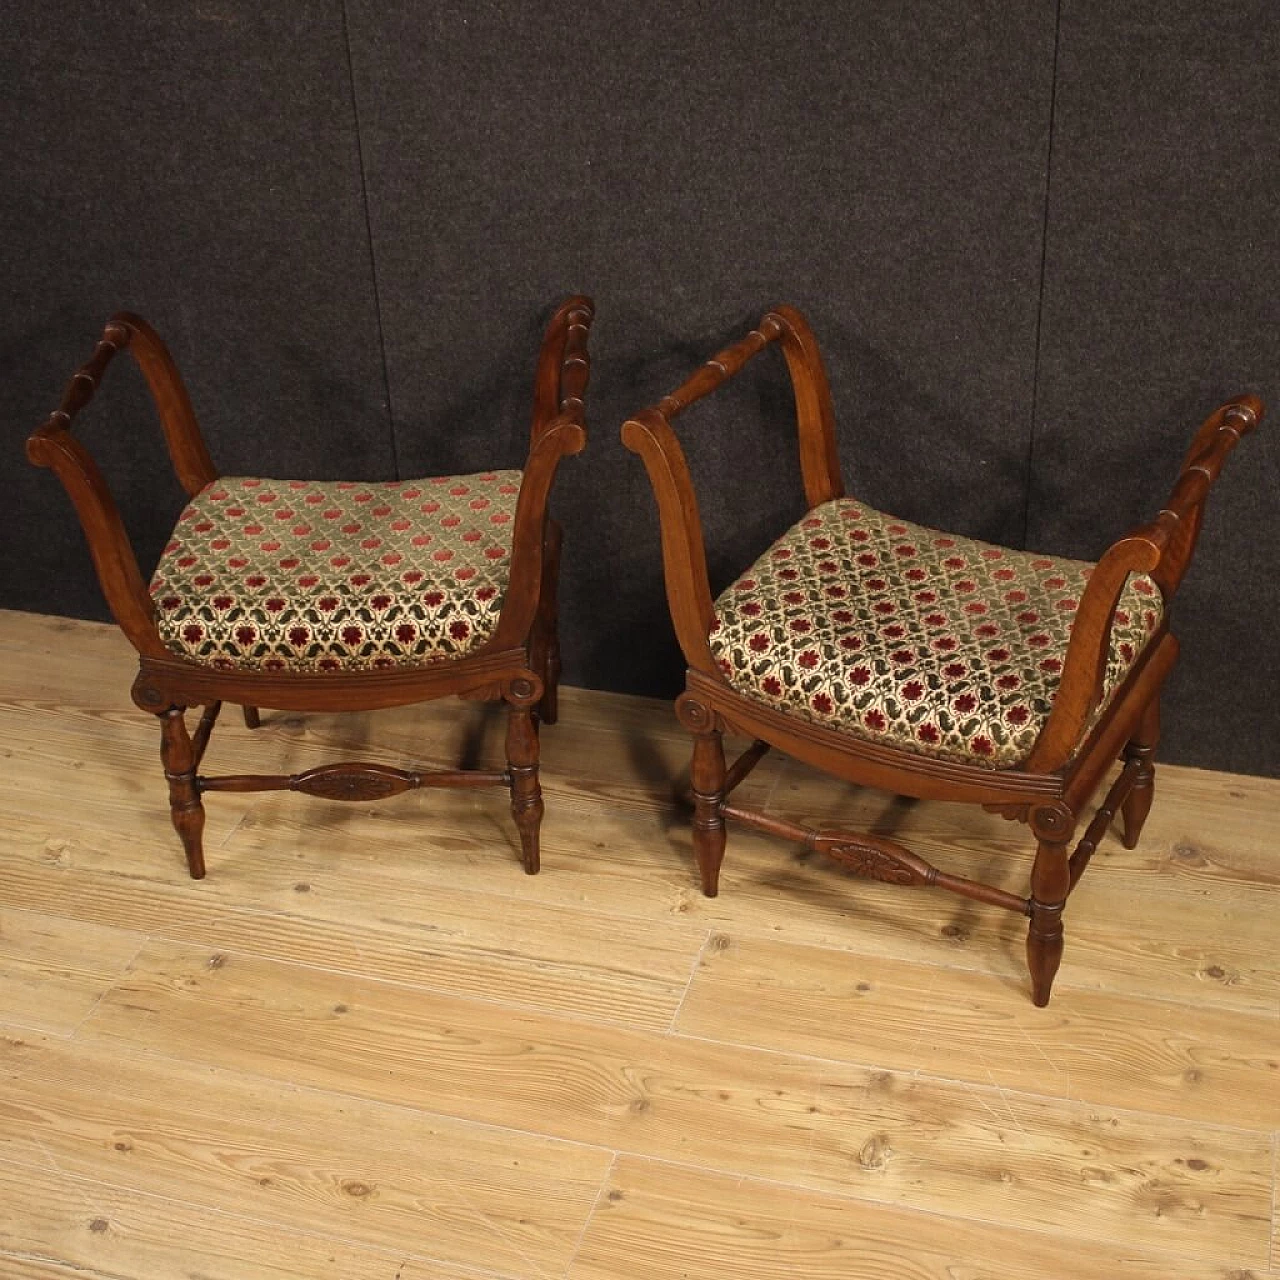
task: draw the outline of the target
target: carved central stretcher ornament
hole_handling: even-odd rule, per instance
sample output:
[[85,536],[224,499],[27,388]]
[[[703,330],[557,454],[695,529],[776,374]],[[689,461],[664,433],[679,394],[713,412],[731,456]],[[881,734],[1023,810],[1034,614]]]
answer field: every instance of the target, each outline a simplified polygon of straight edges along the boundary
[[[508,786],[526,872],[537,872],[543,803],[538,777],[538,722],[555,723],[560,666],[556,599],[561,529],[547,514],[548,493],[561,459],[585,447],[584,396],[589,376],[587,341],[593,310],[589,299],[574,296],[557,309],[546,330],[536,372],[532,431],[525,467],[386,483],[332,482],[220,476],[209,457],[178,370],[159,336],[138,316],[122,313],[111,319],[93,356],[74,376],[60,406],[27,442],[30,461],[54,469],[76,506],[108,605],[140,657],[133,700],[159,718],[172,817],[193,878],[204,876],[202,796],[207,792],[289,790],[334,800],[369,801],[428,787]],[[198,771],[223,700],[240,703],[249,729],[259,727],[259,706],[300,711],[369,710],[452,695],[507,702],[506,769],[410,771],[350,760],[289,775],[203,776]],[[149,384],[177,476],[189,498],[147,590],[109,488],[90,455],[70,432],[74,416],[89,403],[115,353],[128,349]],[[191,705],[205,708],[189,733],[185,714]]]
[[[693,841],[704,893],[716,894],[729,818],[822,852],[856,874],[896,884],[939,887],[1029,916],[1027,952],[1034,1002],[1047,1004],[1063,952],[1063,906],[1113,819],[1123,817],[1125,846],[1134,848],[1152,803],[1161,688],[1177,656],[1177,643],[1169,629],[1169,606],[1194,552],[1210,487],[1233,448],[1261,420],[1262,404],[1252,396],[1236,397],[1210,415],[1192,441],[1169,501],[1153,521],[1113,544],[1095,564],[1004,548],[897,520],[843,495],[829,387],[815,337],[798,310],[780,306],[743,339],[711,359],[672,394],[624,423],[622,441],[645,462],[658,501],[668,604],[689,671],[676,713],[692,735]],[[774,342],[780,345],[792,377],[807,514],[721,595],[711,596],[696,493],[672,420]],[[850,782],[918,797],[974,802],[1029,825],[1038,845],[1026,897],[942,871],[890,838],[807,828],[731,803],[731,794],[772,746]],[[1078,818],[1119,758],[1123,765],[1073,851]],[[755,739],[739,759],[727,768],[721,739],[726,728]]]

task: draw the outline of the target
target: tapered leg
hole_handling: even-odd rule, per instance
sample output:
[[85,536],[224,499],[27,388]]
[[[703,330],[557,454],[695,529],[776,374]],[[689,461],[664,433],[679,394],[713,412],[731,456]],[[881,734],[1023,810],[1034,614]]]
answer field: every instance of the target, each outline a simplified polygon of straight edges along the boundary
[[717,897],[719,873],[726,845],[726,827],[719,807],[723,801],[726,770],[721,731],[717,727],[694,735],[691,771],[691,785],[694,802],[693,835],[694,849],[704,894],[709,897]]
[[513,702],[509,707],[506,750],[511,783],[511,809],[521,840],[524,870],[531,875],[537,873],[540,866],[539,835],[544,809],[538,775],[539,763],[539,743],[533,705],[520,705]]
[[254,730],[260,727],[260,718],[258,708],[253,706],[246,705],[242,707],[245,726],[249,729]]
[[194,880],[205,876],[202,842],[205,814],[196,782],[194,745],[186,727],[183,707],[172,707],[159,714],[162,731],[161,755],[170,795],[171,821],[183,844],[190,875]]
[[1041,1008],[1048,1004],[1054,980],[1060,965],[1064,946],[1062,915],[1070,885],[1067,843],[1040,839],[1031,878],[1030,920],[1026,948],[1034,1004]]
[[1124,756],[1125,760],[1137,760],[1138,767],[1133,788],[1121,807],[1123,827],[1122,842],[1128,850],[1136,847],[1154,798],[1154,754],[1159,741],[1160,729],[1159,701],[1156,697],[1147,706],[1136,733],[1125,749]]

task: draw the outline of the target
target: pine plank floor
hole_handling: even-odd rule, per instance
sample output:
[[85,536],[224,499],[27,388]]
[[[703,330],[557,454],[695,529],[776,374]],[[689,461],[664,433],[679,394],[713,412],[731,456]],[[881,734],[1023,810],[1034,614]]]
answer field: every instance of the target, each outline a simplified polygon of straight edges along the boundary
[[[1067,951],[1051,1007],[1036,1011],[1027,997],[1019,919],[957,898],[858,881],[781,841],[733,829],[718,899],[697,893],[687,826],[671,799],[688,747],[666,703],[565,689],[561,724],[544,732],[544,872],[524,877],[502,791],[423,792],[368,807],[276,794],[208,798],[208,880],[189,882],[168,820],[154,725],[128,701],[134,659],[114,627],[0,611],[0,1277],[30,1280],[695,1280],[728,1276],[857,1280],[1157,1280],[1280,1280],[1275,1180],[1280,1109],[1280,782],[1164,767],[1140,849],[1107,838],[1067,912]],[[257,734],[228,714],[209,747],[209,772],[293,771],[354,754],[396,764],[499,760],[502,723],[490,707],[453,702],[351,717],[267,713]],[[969,807],[909,802],[839,784],[771,755],[740,793],[782,817],[887,830],[948,868],[1024,891],[1030,851],[1023,829]]]

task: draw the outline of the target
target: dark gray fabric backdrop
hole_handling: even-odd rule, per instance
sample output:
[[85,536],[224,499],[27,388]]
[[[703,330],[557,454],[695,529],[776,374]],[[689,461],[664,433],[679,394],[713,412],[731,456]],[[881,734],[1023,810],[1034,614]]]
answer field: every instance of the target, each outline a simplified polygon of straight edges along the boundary
[[[149,317],[176,352],[217,462],[226,472],[390,478],[520,461],[538,336],[552,304],[580,289],[597,298],[589,452],[565,465],[554,503],[568,534],[562,607],[568,681],[665,695],[678,688],[680,665],[664,607],[653,503],[640,464],[617,444],[618,424],[780,300],[807,310],[828,358],[849,491],[912,519],[1018,545],[1095,557],[1111,537],[1159,508],[1194,426],[1226,394],[1272,391],[1277,313],[1277,108],[1267,80],[1280,52],[1280,18],[1269,3],[1146,3],[878,0],[793,10],[771,4],[598,3],[557,19],[537,4],[330,0],[275,11],[240,0],[170,7],[57,1],[9,16],[0,71],[7,305],[0,332],[14,517],[5,523],[0,606],[104,617],[77,527],[50,477],[26,467],[19,451],[112,311],[125,305]],[[1244,443],[1212,503],[1199,560],[1177,605],[1185,658],[1168,696],[1165,759],[1244,771],[1280,773],[1275,692],[1276,422]],[[782,361],[768,356],[733,388],[681,420],[700,488],[715,587],[782,531],[802,506]],[[137,378],[121,368],[86,423],[149,562],[180,504]]]

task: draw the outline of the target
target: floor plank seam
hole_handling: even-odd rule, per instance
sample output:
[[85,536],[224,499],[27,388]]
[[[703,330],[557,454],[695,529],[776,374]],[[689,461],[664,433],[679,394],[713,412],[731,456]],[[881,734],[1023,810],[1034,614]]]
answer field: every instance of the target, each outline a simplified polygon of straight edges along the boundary
[[[477,1005],[561,1020],[568,1023],[612,1030],[622,1029],[640,1034],[663,1035],[752,1053],[869,1071],[887,1071],[934,1083],[991,1088],[998,1092],[1051,1102],[1077,1102],[1083,1105],[1105,1106],[1106,1110],[1136,1115],[1166,1115],[1139,1108],[1123,1107],[1064,1097],[1060,1094],[1003,1086],[995,1082],[990,1087],[961,1077],[941,1076],[918,1067],[894,1069],[864,1060],[837,1058],[790,1049],[786,1050],[698,1034],[676,1028],[675,1021],[683,1005],[683,996],[668,1032],[621,1022],[604,1020],[587,1015],[516,1004],[459,992],[455,989],[426,987],[392,979],[261,956],[235,948],[221,947],[214,938],[205,946],[182,939],[169,939],[177,945],[200,949],[214,949],[225,955],[251,958],[260,963],[287,968],[293,967],[409,991],[427,991]],[[127,965],[106,990],[100,993],[91,1009],[72,1032],[62,1034],[19,1021],[11,1023],[29,1032],[54,1035],[65,1041],[78,1036],[104,999],[128,973]],[[1213,1121],[1203,1123],[1203,1127],[1230,1132],[1253,1133],[1266,1132],[1266,1127],[1234,1125]],[[703,951],[699,950],[685,992],[686,997]],[[147,935],[130,961],[130,966],[152,936]],[[1165,1116],[1171,1120],[1182,1120],[1177,1116]],[[162,935],[155,935],[156,940],[165,940]],[[1202,1123],[1185,1119],[1188,1124]]]
[[[386,1252],[385,1248],[350,1237],[317,1231],[291,1220],[265,1218],[253,1213],[234,1212],[223,1209],[213,1203],[192,1201],[127,1184],[111,1182],[62,1169],[54,1161],[52,1171],[63,1181],[79,1187],[98,1187],[106,1191],[143,1196],[154,1201],[175,1206],[203,1215],[211,1214],[232,1222],[243,1222],[266,1228],[282,1229],[291,1234],[326,1243],[336,1243],[353,1250],[375,1256],[379,1251]],[[399,1254],[407,1260],[435,1265],[452,1266],[490,1280],[530,1280],[518,1273],[478,1267],[471,1263],[415,1251]],[[40,1167],[5,1155],[0,1155],[0,1164],[16,1170]],[[106,1217],[81,1192],[77,1190],[93,1217]],[[5,1251],[0,1249],[0,1257],[5,1256]]]
[[258,808],[262,801],[255,801],[239,817],[217,846],[217,852],[221,853],[226,851],[228,844],[236,833],[240,831],[245,822]]
[[561,1280],[567,1280],[578,1258],[587,1234],[600,1202],[613,1176],[619,1153],[615,1150],[587,1214],[566,1265]]
[[781,762],[780,766],[776,771],[761,804],[762,811],[766,813],[770,812],[777,791],[784,777],[788,776],[796,762],[779,752],[778,757]]
[[[630,1026],[626,1023],[610,1022],[572,1013],[520,1006],[500,1001],[460,994],[455,990],[437,991],[387,979],[325,969],[318,966],[298,965],[265,957],[251,957],[262,963],[285,968],[296,967],[341,977],[353,977],[361,981],[412,991],[428,990],[461,1001],[518,1013],[529,1013],[575,1025],[582,1025],[611,1030],[623,1030],[642,1035],[667,1036],[775,1058],[811,1062],[831,1067],[876,1072],[886,1071],[926,1082],[991,1089],[1004,1095],[1055,1103],[1070,1103],[1097,1107],[1112,1112],[1136,1116],[1160,1115],[1168,1120],[1220,1131],[1257,1134],[1267,1132],[1267,1126],[1242,1126],[1213,1121],[1203,1122],[1165,1113],[1080,1099],[1065,1098],[1059,1094],[998,1085],[985,1086],[963,1077],[943,1076],[921,1068],[893,1068],[863,1060],[837,1058],[790,1049],[786,1050],[692,1033],[675,1027],[664,1033],[651,1028]],[[221,954],[233,956],[247,954],[235,949],[218,947],[216,941],[209,944]],[[154,1055],[161,1057],[174,1057],[180,1061],[192,1061],[177,1055]],[[93,1013],[109,991],[104,991],[95,1004]],[[77,1029],[75,1035],[90,1020],[87,1014]],[[178,945],[195,947],[192,943],[177,940]],[[513,1132],[527,1132],[517,1129]]]
[[26,1035],[48,1036],[54,1039],[69,1042],[72,1038],[73,1032],[56,1030],[49,1027],[23,1021],[15,1017],[6,1017],[3,1025]]
[[[1280,1279],[1280,1104],[1269,1069],[1280,1052],[1280,994],[1272,955],[1280,891],[1272,854],[1280,833],[1280,781],[1164,766],[1144,846],[1130,853],[1110,833],[1068,912],[1066,959],[1052,1010],[1031,1009],[1021,960],[1025,920],[941,894],[907,896],[753,832],[732,833],[721,898],[700,898],[687,821],[669,797],[688,745],[666,702],[566,690],[570,731],[546,735],[544,877],[526,880],[501,792],[436,793],[386,805],[332,806],[300,796],[214,797],[209,803],[210,880],[191,884],[172,833],[150,729],[131,703],[99,708],[108,678],[124,693],[137,665],[114,627],[0,612],[0,648],[12,656],[0,702],[0,745],[10,747],[0,821],[0,909],[0,1093],[7,1101],[0,1167],[4,1259],[49,1257],[59,1276],[228,1267],[251,1274],[507,1280],[929,1272],[966,1264],[991,1274],[1061,1275]],[[775,752],[742,791],[766,811],[895,835],[960,874],[1021,889],[1033,850],[1000,818],[839,785]],[[233,769],[277,758],[298,770],[335,751],[449,766],[458,740],[497,744],[493,707],[450,704],[341,718],[270,713],[263,735],[229,729],[220,740]]]
[[667,1029],[667,1035],[676,1034],[676,1025],[696,975],[706,949],[713,935],[711,930],[707,930],[702,942],[693,958],[688,978],[673,1013]]
[[75,1040],[98,1009],[104,999],[130,972],[134,964],[150,940],[149,935],[144,935],[128,961],[98,994],[89,1009],[67,1036],[71,1040]]
[[509,1012],[559,1018],[571,1023],[614,1030],[619,1029],[658,1033],[661,1028],[561,1009],[549,1009],[545,1006],[521,1004],[496,998],[461,992],[455,987],[426,985],[356,970],[337,969],[301,960],[286,960],[236,947],[222,945],[215,937],[206,942],[194,942],[190,939],[154,934],[152,940],[197,950],[212,950],[225,957],[248,959],[258,963],[300,970],[375,984],[398,990],[439,995]]
[[[977,1217],[925,1207],[905,1201],[886,1200],[771,1178],[757,1174],[723,1169],[639,1153],[625,1152],[629,1160],[727,1179],[736,1179],[739,1188],[744,1182],[810,1197],[817,1196],[895,1213],[906,1213],[942,1224],[980,1224],[1011,1236],[1034,1236],[1077,1244],[1083,1239],[1079,1233],[1031,1222],[1014,1223],[986,1217]],[[1190,1256],[1202,1261],[1217,1263],[1223,1260],[1215,1252],[1193,1253],[1184,1241],[1162,1244],[1129,1241],[1146,1254],[1174,1259]],[[1234,1280],[1234,1273],[1228,1273],[1226,1280]],[[1169,1276],[1177,1275],[1177,1270],[1170,1270]]]
[[[129,1044],[129,1055],[157,1063],[174,1063],[206,1069],[211,1075],[235,1078],[309,1093],[340,1102],[355,1103],[382,1111],[405,1113],[424,1119],[461,1124],[485,1133],[535,1139],[553,1145],[606,1154],[617,1154],[609,1144],[565,1137],[532,1129],[525,1129],[447,1112],[325,1086],[288,1080],[246,1068],[228,1066],[205,1057],[191,1057],[159,1051],[150,1047]],[[115,1044],[106,1038],[78,1042],[86,1047],[97,1044],[102,1049]],[[22,1076],[12,1076],[5,1079],[18,1079]]]
[[[1085,984],[1071,979],[1068,962],[1055,985],[1055,990],[1139,1000],[1152,1005],[1169,1005],[1197,1010],[1204,1003],[1180,994],[1154,996],[1093,984]],[[780,940],[773,931],[748,925],[734,925],[734,934],[745,939],[771,942],[868,960],[884,959],[883,953],[866,950],[855,941],[845,945],[829,942]],[[999,981],[1022,982],[1021,976],[1011,969],[996,971],[983,964],[988,957],[975,954],[971,962],[956,960],[925,962],[905,957],[902,962],[951,973],[980,974]],[[692,932],[706,931],[706,926],[665,919],[656,922],[652,914],[612,912],[539,902],[537,906],[550,906],[563,911],[579,911],[592,916],[660,926],[667,929]],[[216,907],[255,918],[292,921],[322,929],[334,923],[323,918],[276,910],[253,903],[229,903],[218,901]],[[151,877],[120,876],[124,882],[139,880],[162,891],[183,887],[182,882]],[[530,900],[512,893],[476,889],[476,894],[526,906]],[[1280,1021],[1280,1011],[1243,1008],[1232,1010],[1240,1016]],[[91,912],[58,917],[130,931],[129,926],[118,926],[96,919]],[[299,965],[325,972],[359,974],[359,970],[347,970],[297,961]],[[37,915],[49,915],[48,910],[9,904],[5,909]],[[154,937],[189,945],[197,945],[181,937],[158,932]],[[277,963],[289,963],[259,952],[244,952]],[[55,874],[73,875],[76,868],[57,868]],[[435,991],[443,988],[404,983]],[[102,871],[95,874],[120,875],[116,872]],[[396,979],[371,979],[395,983]]]
[[[611,1171],[620,1156],[717,1177],[735,1178],[808,1195],[827,1196],[841,1201],[866,1205],[892,1211],[899,1210],[910,1211],[940,1222],[976,1222],[1004,1231],[1034,1234],[1064,1239],[1078,1239],[1067,1230],[1041,1224],[1013,1223],[1000,1219],[919,1206],[904,1200],[888,1199],[875,1195],[874,1191],[835,1187],[829,1184],[821,1186],[778,1178],[723,1165],[707,1164],[655,1155],[641,1149],[608,1145],[567,1138],[535,1129],[525,1129],[478,1120],[448,1112],[433,1110],[308,1084],[299,1085],[254,1071],[211,1064],[205,1059],[194,1059],[159,1053],[150,1049],[133,1048],[131,1052],[152,1060],[180,1062],[207,1067],[211,1074],[236,1077],[304,1090],[311,1093],[359,1103],[385,1111],[408,1113],[424,1118],[449,1121],[485,1132],[530,1138],[556,1145],[609,1153]],[[1255,1136],[1264,1136],[1268,1131],[1181,1120],[1177,1117],[1161,1116],[1163,1120],[1175,1125],[1181,1123],[1197,1132],[1210,1129]],[[1025,1095],[1015,1090],[996,1090],[1007,1105],[1010,1095],[1014,1098],[1025,1096],[1034,1100],[1060,1103],[1065,1100],[1050,1096]],[[1140,1122],[1148,1113],[1126,1108],[1107,1106],[1104,1111],[1123,1113]],[[972,1092],[989,1087],[962,1080],[948,1081],[939,1079],[934,1082],[957,1084]],[[137,1189],[119,1184],[67,1174],[127,1190]],[[10,1157],[0,1157],[7,1163],[27,1166],[26,1162]],[[256,1215],[230,1214],[262,1222]],[[1186,1252],[1190,1248],[1183,1241],[1175,1247]],[[599,1203],[600,1190],[594,1199],[592,1214]],[[1162,1251],[1171,1251],[1175,1246],[1157,1246]],[[1013,1117],[1013,1126],[1021,1130],[1022,1126]],[[820,1083],[816,1096],[821,1097],[822,1087]],[[474,1208],[464,1202],[465,1207],[475,1212]],[[600,1189],[608,1183],[608,1174]],[[830,1060],[813,1059],[825,1063]]]
[[798,1050],[784,1050],[677,1030],[674,1037],[738,1051],[808,1062],[836,1069],[853,1070],[870,1074],[885,1073],[931,1084],[1000,1091],[1012,1098],[1025,1098],[1032,1102],[1081,1106],[1134,1118],[1157,1117],[1165,1121],[1217,1131],[1260,1136],[1270,1132],[1268,1125],[1242,1126],[1216,1121],[1203,1121],[1178,1115],[1080,1098],[1074,1099],[1017,1087],[986,1085],[963,1077],[939,1075],[920,1068],[899,1068],[871,1063],[865,1060],[831,1058]]
[[1277,1245],[1280,1241],[1280,1184],[1277,1179],[1280,1172],[1280,1131],[1272,1134],[1272,1214],[1268,1269],[1275,1270],[1279,1260],[1276,1255]]

